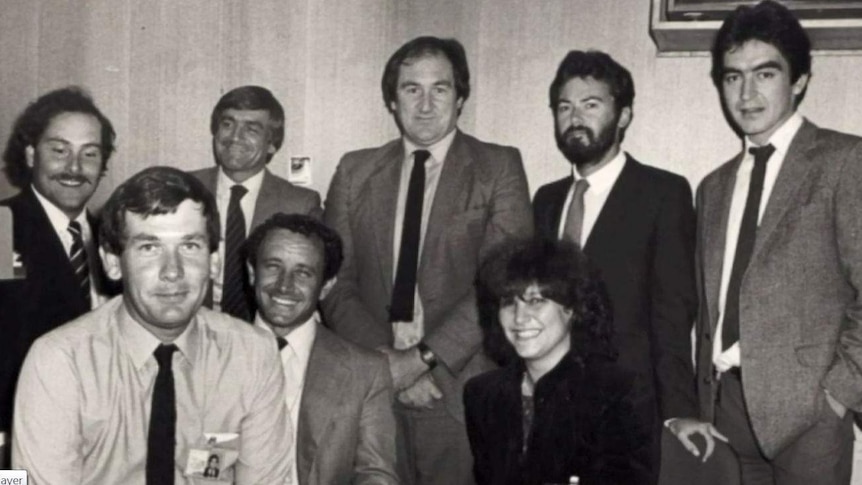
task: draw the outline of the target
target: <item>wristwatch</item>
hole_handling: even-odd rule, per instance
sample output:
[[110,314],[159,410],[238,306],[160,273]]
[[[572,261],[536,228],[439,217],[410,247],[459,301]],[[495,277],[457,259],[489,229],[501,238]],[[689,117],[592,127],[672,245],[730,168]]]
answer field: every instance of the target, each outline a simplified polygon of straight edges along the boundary
[[434,353],[424,342],[419,342],[416,346],[419,352],[420,358],[430,369],[428,370],[433,369],[437,366],[438,362],[437,356]]

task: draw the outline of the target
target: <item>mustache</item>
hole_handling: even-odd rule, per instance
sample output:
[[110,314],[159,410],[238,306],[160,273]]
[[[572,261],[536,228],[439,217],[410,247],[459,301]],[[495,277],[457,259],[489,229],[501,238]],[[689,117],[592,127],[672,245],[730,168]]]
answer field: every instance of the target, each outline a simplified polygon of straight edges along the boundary
[[92,183],[87,177],[82,175],[69,173],[59,173],[61,174],[52,175],[49,180],[53,180],[65,182]]
[[570,126],[563,134],[564,138],[570,138],[575,136],[579,132],[584,134],[591,139],[595,137],[591,129],[585,126]]

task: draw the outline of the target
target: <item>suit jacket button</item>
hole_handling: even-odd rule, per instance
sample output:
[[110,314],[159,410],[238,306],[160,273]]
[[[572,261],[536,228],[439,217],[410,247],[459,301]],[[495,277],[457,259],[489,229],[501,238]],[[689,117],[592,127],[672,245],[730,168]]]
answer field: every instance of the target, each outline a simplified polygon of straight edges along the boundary
[[704,336],[704,340],[708,342],[710,341],[710,337],[711,338],[709,333],[705,333]]

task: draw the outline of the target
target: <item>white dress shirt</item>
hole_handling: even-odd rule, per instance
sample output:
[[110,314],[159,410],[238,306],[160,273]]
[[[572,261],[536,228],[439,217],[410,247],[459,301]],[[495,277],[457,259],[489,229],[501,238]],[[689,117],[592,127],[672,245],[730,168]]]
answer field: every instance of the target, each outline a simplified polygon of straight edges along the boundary
[[[98,270],[99,253],[94,243],[93,232],[87,219],[87,211],[83,210],[75,219],[81,226],[81,234],[87,256],[90,278],[90,308],[94,309],[106,301],[106,297],[98,292],[98,282],[100,278]],[[70,253],[73,242],[73,238],[68,229],[70,222],[69,217],[35,189],[32,185],[31,188],[48,217],[50,222],[61,242],[67,256],[71,257]]]
[[[285,377],[285,399],[292,424],[293,436],[294,462],[291,466],[293,483],[298,484],[298,470],[295,462],[298,451],[297,443],[299,426],[299,413],[301,402],[301,398],[310,356],[320,318],[316,311],[308,320],[294,329],[285,337],[287,344],[280,352],[281,359]],[[262,328],[272,334],[274,340],[276,336],[270,327],[266,324],[258,313],[255,319],[254,325]]]
[[[219,270],[213,282],[213,309],[220,310],[220,305],[223,288],[223,277],[225,254],[225,234],[227,222],[227,213],[231,195],[231,187],[238,184],[226,175],[220,166],[218,170],[216,189],[216,201],[220,219],[219,264]],[[249,235],[257,199],[259,195],[265,171],[262,170],[240,184],[248,191],[240,201],[240,207],[244,217],[246,229],[246,237]]]
[[[403,137],[404,157],[399,183],[393,240],[393,268],[397,268],[400,255],[400,249],[408,188],[414,161],[413,153],[420,149],[426,149],[431,155],[425,163],[425,188],[423,196],[422,218],[420,229],[420,245],[419,249],[420,261],[429,218],[444,162],[455,136],[456,130],[452,130],[448,135],[428,148],[420,148],[407,139]],[[395,348],[404,349],[412,347],[421,341],[424,336],[424,316],[422,304],[417,285],[415,290],[414,305],[414,318],[412,322],[393,322],[393,331],[395,342]],[[393,271],[393,283],[397,271]]]
[[574,191],[574,184],[580,179],[585,177],[590,186],[584,194],[584,214],[581,234],[580,247],[583,248],[597,220],[613,186],[624,168],[626,160],[626,154],[621,150],[617,155],[604,166],[588,176],[582,177],[578,172],[576,167],[572,164],[572,173],[574,181],[568,192],[563,208],[558,229],[558,237],[563,238],[564,228]]
[[[743,215],[748,194],[749,185],[755,158],[748,152],[749,148],[757,146],[746,137],[744,141],[743,157],[736,174],[728,220],[722,269],[719,303],[721,311],[714,334],[713,345],[713,362],[718,372],[724,372],[733,367],[741,366],[739,342],[735,343],[722,353],[722,335],[724,312],[729,281],[733,265]],[[804,121],[801,115],[794,113],[772,136],[767,143],[773,145],[775,150],[767,162],[764,182],[758,215],[758,226],[761,220],[782,165],[792,141]]]

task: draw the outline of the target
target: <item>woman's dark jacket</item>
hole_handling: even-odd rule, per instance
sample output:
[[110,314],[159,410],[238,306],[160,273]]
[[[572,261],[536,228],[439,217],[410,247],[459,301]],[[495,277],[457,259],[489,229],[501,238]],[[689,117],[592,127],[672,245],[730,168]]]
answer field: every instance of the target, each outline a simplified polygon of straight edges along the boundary
[[522,454],[523,440],[521,382],[525,368],[522,361],[475,377],[466,384],[464,394],[467,428],[474,459],[474,474],[479,485],[515,485],[568,484],[571,476],[579,476],[580,485],[634,485],[650,483],[653,473],[649,446],[654,419],[649,399],[638,399],[633,390],[633,375],[603,357],[589,357],[585,364],[575,362],[568,353],[559,364],[536,383],[533,398],[535,412],[527,452]]

